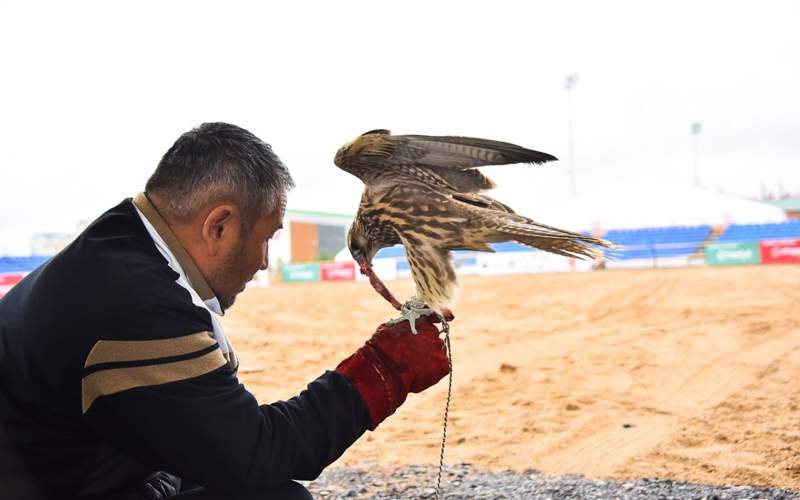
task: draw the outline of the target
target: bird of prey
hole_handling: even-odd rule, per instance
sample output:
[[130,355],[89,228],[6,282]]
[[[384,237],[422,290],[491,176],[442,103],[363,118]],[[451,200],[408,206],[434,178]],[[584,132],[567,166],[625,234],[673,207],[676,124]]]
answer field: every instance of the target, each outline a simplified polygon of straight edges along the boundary
[[[450,250],[494,251],[489,244],[511,241],[564,256],[582,258],[599,256],[599,247],[613,247],[608,242],[542,224],[516,213],[508,206],[482,193],[496,185],[476,168],[481,166],[523,163],[540,164],[557,159],[553,156],[508,143],[484,139],[452,136],[392,135],[389,130],[380,129],[367,132],[337,150],[334,162],[338,167],[360,179],[365,185],[356,217],[348,232],[347,242],[350,253],[377,291],[414,324],[414,316],[434,312],[446,318],[450,317],[457,287],[456,275],[450,261]],[[404,307],[395,299],[372,271],[371,261],[379,249],[403,243],[416,289],[416,298]]]

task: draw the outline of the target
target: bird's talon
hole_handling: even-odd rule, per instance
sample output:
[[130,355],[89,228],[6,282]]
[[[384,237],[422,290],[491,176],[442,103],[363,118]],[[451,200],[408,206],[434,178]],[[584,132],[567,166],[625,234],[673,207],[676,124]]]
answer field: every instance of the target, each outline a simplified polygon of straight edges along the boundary
[[387,323],[391,325],[398,324],[404,321],[409,321],[411,333],[415,335],[419,333],[416,328],[416,320],[422,317],[437,313],[421,302],[414,300],[409,300],[403,304],[400,310],[402,316],[389,320]]

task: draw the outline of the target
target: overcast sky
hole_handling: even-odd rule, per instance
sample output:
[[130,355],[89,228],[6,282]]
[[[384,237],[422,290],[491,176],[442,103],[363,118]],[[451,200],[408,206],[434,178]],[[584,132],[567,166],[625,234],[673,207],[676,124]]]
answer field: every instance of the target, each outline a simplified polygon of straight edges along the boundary
[[572,93],[577,189],[581,194],[607,181],[642,175],[656,175],[691,184],[693,176],[691,122],[703,122],[697,150],[702,185],[743,197],[758,197],[762,190],[800,192],[800,3],[789,1],[749,2],[620,2],[608,1],[512,2],[285,2],[271,7],[265,2],[45,2],[0,0],[0,253],[27,253],[31,232],[72,231],[79,220],[92,218],[141,189],[163,153],[181,133],[204,121],[226,121],[243,126],[271,144],[290,169],[298,185],[289,198],[289,208],[355,213],[361,183],[332,165],[333,154],[340,145],[368,129],[388,128],[397,133],[469,135],[509,141],[556,155],[561,161],[543,166],[492,167],[488,173],[500,184],[496,197],[529,215],[569,197],[566,74],[580,75]]

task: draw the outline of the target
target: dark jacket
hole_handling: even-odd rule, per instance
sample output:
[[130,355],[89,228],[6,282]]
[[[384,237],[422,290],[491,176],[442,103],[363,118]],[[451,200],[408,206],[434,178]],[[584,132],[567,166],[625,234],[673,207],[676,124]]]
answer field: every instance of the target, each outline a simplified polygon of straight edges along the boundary
[[158,250],[129,198],[99,217],[71,245],[23,279],[0,302],[0,498],[43,498],[102,497],[136,482],[156,470],[165,470],[214,491],[232,494],[256,490],[291,479],[313,479],[366,430],[370,420],[364,402],[347,380],[336,372],[326,372],[291,400],[261,406],[237,379],[235,371],[213,338],[211,312],[194,304],[187,290],[176,283],[178,276]]

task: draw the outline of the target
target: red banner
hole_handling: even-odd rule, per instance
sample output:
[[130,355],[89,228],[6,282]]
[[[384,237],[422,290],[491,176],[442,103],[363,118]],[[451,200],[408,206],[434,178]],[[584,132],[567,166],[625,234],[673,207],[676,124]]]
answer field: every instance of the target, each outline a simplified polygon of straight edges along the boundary
[[16,284],[23,279],[26,273],[2,273],[0,276],[0,297],[2,297]]
[[321,280],[326,281],[353,280],[355,279],[355,267],[354,262],[324,262],[320,264]]
[[763,241],[760,243],[761,247],[761,257],[763,263],[800,263],[800,239],[791,239],[789,240],[775,240]]
[[0,286],[5,285],[13,285],[17,283],[22,280],[26,273],[2,273],[0,276]]

